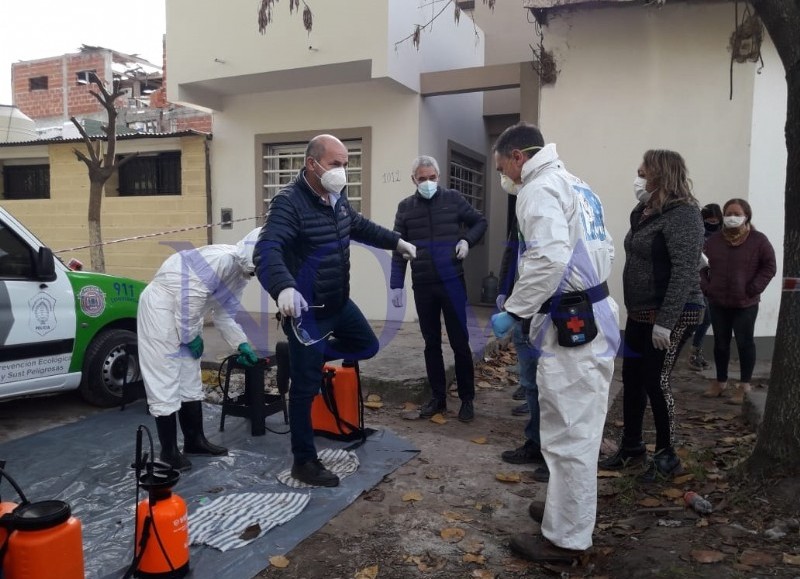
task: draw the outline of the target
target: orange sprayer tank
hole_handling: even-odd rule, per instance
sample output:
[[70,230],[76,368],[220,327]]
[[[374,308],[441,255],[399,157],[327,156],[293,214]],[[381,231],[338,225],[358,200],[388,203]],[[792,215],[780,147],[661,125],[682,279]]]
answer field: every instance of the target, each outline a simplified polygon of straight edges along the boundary
[[84,579],[84,567],[81,525],[79,520],[71,515],[70,505],[57,499],[20,505],[13,512],[13,530],[9,538],[7,551],[3,564],[3,579],[42,579],[46,578],[73,579]]
[[[0,517],[11,513],[19,504],[7,501],[2,501],[0,504]],[[0,527],[0,545],[4,544],[7,536],[8,536],[8,531],[4,527]],[[1,573],[0,577],[2,577]]]
[[[316,435],[348,435],[353,433],[355,427],[361,427],[359,378],[355,366],[339,366],[326,365],[323,370],[323,375],[332,376],[330,380],[333,400],[340,418],[338,422],[326,403],[324,392],[319,394],[313,399],[311,413],[312,426]],[[323,383],[323,388],[327,387]]]
[[[179,496],[171,492],[169,488],[150,488],[151,497],[138,502],[136,549],[137,558],[141,554],[135,576],[142,578],[183,578],[189,571],[189,541],[187,508],[184,500]],[[150,533],[142,552],[141,539],[144,532]],[[142,486],[148,486],[145,481]]]

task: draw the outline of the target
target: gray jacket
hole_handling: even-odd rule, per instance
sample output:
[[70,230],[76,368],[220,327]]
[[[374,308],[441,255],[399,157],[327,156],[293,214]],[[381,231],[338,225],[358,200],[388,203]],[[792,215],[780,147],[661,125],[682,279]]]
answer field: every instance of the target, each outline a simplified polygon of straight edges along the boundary
[[656,324],[671,330],[688,304],[702,308],[704,303],[699,284],[698,268],[704,240],[704,227],[699,207],[687,204],[674,204],[664,208],[663,212],[641,219],[645,205],[641,203],[634,208],[630,218],[631,227],[624,240],[626,259],[623,274],[624,302],[629,312],[657,310]]

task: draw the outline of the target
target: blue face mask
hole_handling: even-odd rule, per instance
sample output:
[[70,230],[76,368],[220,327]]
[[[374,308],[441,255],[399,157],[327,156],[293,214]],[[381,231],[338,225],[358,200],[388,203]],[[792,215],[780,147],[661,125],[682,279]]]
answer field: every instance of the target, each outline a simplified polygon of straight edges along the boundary
[[417,186],[417,190],[423,197],[427,199],[431,199],[437,191],[438,185],[435,181],[426,180],[421,182]]

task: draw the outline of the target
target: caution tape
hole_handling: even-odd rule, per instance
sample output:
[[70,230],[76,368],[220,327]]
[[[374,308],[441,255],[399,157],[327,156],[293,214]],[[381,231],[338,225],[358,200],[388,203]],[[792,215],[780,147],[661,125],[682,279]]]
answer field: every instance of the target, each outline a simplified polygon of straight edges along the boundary
[[94,244],[90,244],[64,249],[53,251],[54,254],[58,254],[113,244],[156,237],[200,229],[208,229],[216,226],[229,225],[235,223],[259,219],[255,216],[232,220],[200,225],[191,226],[178,229],[157,232],[112,240]]
[[783,284],[782,291],[789,292],[800,291],[800,278],[794,277],[784,277],[783,280]]

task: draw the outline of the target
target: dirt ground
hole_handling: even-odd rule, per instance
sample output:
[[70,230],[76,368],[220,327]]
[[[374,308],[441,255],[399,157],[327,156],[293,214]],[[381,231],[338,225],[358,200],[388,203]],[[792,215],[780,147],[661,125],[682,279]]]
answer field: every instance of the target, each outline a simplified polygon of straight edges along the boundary
[[[540,527],[526,514],[530,500],[545,498],[546,485],[532,480],[533,465],[514,466],[500,461],[499,454],[522,444],[525,418],[510,415],[517,376],[507,370],[515,361],[513,350],[503,350],[477,367],[476,421],[466,425],[457,421],[458,400],[453,398],[444,424],[416,419],[413,405],[386,401],[381,409],[368,410],[367,426],[384,427],[414,442],[421,452],[289,553],[281,568],[272,566],[256,577],[260,579],[400,579],[411,578],[476,579],[531,577],[690,578],[800,577],[799,480],[753,481],[739,479],[735,467],[751,451],[755,436],[726,398],[707,399],[700,396],[708,382],[687,368],[685,354],[672,376],[678,419],[677,434],[686,474],[675,482],[651,485],[638,484],[635,477],[642,468],[615,477],[613,472],[599,478],[598,514],[593,549],[576,567],[532,564],[515,557],[508,548],[509,536],[519,532],[538,533]],[[608,413],[603,450],[610,451],[620,435],[622,394],[618,395]],[[715,508],[711,515],[701,516],[683,505],[682,494],[691,489],[708,498]],[[645,439],[655,441],[650,411],[645,417]],[[621,363],[614,378],[619,381]]]

